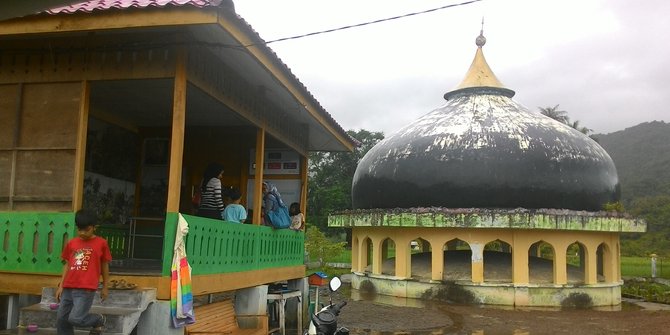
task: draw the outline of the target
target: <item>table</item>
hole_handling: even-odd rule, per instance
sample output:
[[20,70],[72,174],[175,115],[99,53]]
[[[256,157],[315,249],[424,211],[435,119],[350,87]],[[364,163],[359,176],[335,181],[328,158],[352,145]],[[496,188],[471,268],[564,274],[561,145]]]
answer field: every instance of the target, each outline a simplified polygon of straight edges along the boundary
[[298,302],[297,307],[297,322],[298,334],[302,334],[302,302],[301,304],[302,296],[302,292],[298,290],[294,290],[290,291],[268,292],[267,297],[268,301],[273,301],[279,305],[279,321],[280,331],[282,335],[285,335],[285,305],[287,300],[291,298],[297,298]]

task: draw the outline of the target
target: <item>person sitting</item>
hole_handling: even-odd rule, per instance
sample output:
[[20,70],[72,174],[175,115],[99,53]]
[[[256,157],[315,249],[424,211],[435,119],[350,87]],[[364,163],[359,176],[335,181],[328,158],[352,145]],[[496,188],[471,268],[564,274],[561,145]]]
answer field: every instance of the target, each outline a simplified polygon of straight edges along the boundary
[[298,231],[300,231],[304,229],[304,217],[300,209],[300,204],[296,202],[295,202],[290,205],[289,209],[289,213],[291,218],[291,224],[290,229]]
[[222,214],[222,219],[225,221],[240,223],[242,223],[246,220],[247,216],[246,209],[240,203],[241,195],[238,189],[233,189],[229,192],[230,202],[225,208]]
[[282,199],[280,194],[275,185],[269,182],[263,182],[262,186],[263,198],[263,216],[265,225],[275,228],[290,228],[290,219],[288,210]]

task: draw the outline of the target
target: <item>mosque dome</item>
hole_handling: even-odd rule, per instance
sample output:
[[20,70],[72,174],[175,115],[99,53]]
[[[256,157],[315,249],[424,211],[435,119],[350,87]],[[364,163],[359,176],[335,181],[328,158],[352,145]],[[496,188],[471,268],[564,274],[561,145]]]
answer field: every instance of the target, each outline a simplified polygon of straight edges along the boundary
[[431,207],[464,208],[551,208],[595,211],[602,209],[605,203],[619,200],[620,193],[617,173],[612,159],[598,143],[579,131],[523,106],[512,99],[515,92],[504,87],[489,68],[482,51],[485,40],[482,34],[478,37],[476,55],[464,79],[456,89],[445,94],[446,104],[434,110],[381,141],[364,156],[358,165],[353,179],[352,192],[353,207],[357,209]]

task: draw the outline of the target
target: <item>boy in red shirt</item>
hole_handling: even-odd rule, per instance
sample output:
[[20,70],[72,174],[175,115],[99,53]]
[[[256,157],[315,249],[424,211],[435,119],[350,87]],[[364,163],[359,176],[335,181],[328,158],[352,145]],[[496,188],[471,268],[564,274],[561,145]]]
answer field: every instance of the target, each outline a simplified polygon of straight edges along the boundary
[[78,237],[69,240],[62,252],[61,257],[65,262],[61,282],[56,292],[56,297],[60,302],[57,317],[57,335],[74,335],[74,327],[92,327],[90,334],[102,334],[106,319],[103,314],[89,314],[98,285],[101,273],[103,278],[100,296],[102,302],[108,297],[109,263],[112,257],[106,240],[94,234],[96,221],[94,215],[88,211],[80,210],[75,214],[75,223],[77,227]]

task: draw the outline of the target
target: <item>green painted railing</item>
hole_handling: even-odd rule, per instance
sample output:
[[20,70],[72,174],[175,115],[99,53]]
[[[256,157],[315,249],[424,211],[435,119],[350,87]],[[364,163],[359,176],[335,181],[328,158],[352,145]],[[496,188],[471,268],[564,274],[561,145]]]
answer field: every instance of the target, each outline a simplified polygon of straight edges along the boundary
[[129,251],[129,229],[127,225],[100,225],[96,230],[96,234],[102,236],[107,240],[113,259],[123,259],[128,257]]
[[[186,238],[186,247],[188,259],[195,275],[250,271],[277,267],[303,265],[304,253],[304,233],[285,229],[278,230],[263,226],[231,223],[188,215],[183,215],[189,225],[189,232]],[[0,272],[60,274],[62,270],[60,254],[66,241],[76,235],[73,213],[0,212]],[[122,259],[127,256],[129,240],[127,226],[100,226],[96,232],[107,239],[114,259]],[[167,213],[162,249],[162,275],[169,276],[173,255],[173,250],[178,217],[178,213]]]
[[6,272],[58,274],[62,272],[62,264],[60,256],[65,241],[77,234],[74,223],[74,213],[46,213],[24,212],[0,212],[0,271]]
[[[189,226],[189,232],[186,239],[186,250],[189,263],[192,267],[194,275],[225,273],[248,271],[277,267],[302,265],[304,258],[304,233],[285,229],[276,230],[269,227],[254,225],[231,223],[188,215],[183,215]],[[166,238],[164,242],[163,275],[169,275],[174,243],[174,233],[176,229],[178,217],[176,213],[169,213],[166,222]]]

